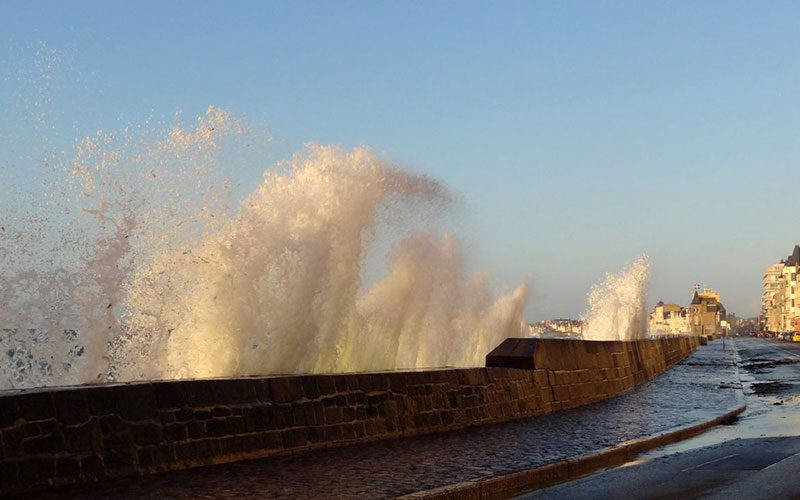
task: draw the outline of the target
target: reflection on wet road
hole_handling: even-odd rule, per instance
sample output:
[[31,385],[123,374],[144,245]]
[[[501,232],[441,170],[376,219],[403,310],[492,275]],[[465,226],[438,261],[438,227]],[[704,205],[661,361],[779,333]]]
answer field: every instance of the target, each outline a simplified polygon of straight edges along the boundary
[[698,437],[642,455],[634,462],[618,468],[597,473],[582,479],[529,494],[525,498],[784,498],[800,496],[800,475],[796,472],[800,466],[800,345],[770,339],[742,338],[735,341],[739,373],[748,409],[734,425],[720,426]]

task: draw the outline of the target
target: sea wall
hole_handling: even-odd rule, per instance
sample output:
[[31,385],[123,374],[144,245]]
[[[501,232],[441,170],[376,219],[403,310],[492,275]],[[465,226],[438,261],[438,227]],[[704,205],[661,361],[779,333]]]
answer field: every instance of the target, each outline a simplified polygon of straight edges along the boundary
[[551,339],[509,339],[487,356],[487,368],[201,380],[171,381],[29,391],[0,395],[0,494],[211,464],[360,442],[445,431],[521,418],[578,406],[621,394],[636,384],[652,378],[693,352],[699,343],[695,336],[623,342],[598,342]]

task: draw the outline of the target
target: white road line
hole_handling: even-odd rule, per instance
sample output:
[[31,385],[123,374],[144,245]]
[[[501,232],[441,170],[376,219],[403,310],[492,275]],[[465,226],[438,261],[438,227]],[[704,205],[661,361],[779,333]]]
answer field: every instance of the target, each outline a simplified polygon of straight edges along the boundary
[[692,467],[685,469],[681,471],[684,472],[691,470],[696,469],[703,466],[717,462],[730,458],[740,455],[737,453],[733,454],[723,457],[708,461]]

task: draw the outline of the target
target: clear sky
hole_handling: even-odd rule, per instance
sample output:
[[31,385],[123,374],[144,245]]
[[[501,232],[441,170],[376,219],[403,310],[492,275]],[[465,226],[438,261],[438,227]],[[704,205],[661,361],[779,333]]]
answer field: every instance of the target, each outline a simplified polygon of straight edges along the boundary
[[[654,262],[650,301],[687,302],[694,282],[718,289],[730,310],[747,316],[758,313],[762,268],[786,255],[799,240],[800,139],[800,4],[796,2],[677,1],[649,2],[451,2],[325,1],[303,2],[101,1],[39,2],[6,0],[0,5],[0,159],[16,158],[43,131],[25,113],[38,106],[50,113],[46,128],[55,148],[67,148],[77,136],[182,111],[188,116],[199,115],[212,103],[269,128],[274,159],[284,158],[310,141],[347,147],[367,145],[408,168],[439,178],[463,198],[465,214],[460,230],[477,265],[509,287],[528,277],[534,288],[527,319],[578,316],[590,285],[646,251]],[[58,52],[63,78],[41,79],[42,47]],[[20,102],[47,94],[54,102]]]

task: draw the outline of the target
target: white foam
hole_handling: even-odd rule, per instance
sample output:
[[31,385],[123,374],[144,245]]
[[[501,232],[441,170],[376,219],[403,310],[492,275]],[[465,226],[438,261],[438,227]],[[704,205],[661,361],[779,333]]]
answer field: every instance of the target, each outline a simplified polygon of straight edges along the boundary
[[583,316],[583,337],[588,340],[632,340],[646,337],[648,315],[646,302],[650,271],[650,261],[646,255],[642,255],[626,267],[618,274],[607,274],[604,281],[594,286],[588,295],[589,309]]
[[424,229],[409,234],[390,252],[388,274],[362,293],[365,256],[372,247],[378,221],[402,220],[408,214],[421,211],[433,217],[451,198],[441,183],[390,164],[363,147],[348,152],[335,147],[311,145],[283,165],[267,170],[259,186],[234,211],[229,208],[230,186],[216,171],[217,152],[228,139],[247,132],[231,114],[213,106],[192,128],[174,127],[161,136],[148,133],[97,134],[80,142],[63,182],[52,185],[53,202],[36,216],[8,214],[0,247],[0,316],[7,331],[1,338],[0,389],[127,380],[288,373],[310,373],[419,367],[482,365],[485,354],[507,336],[519,335],[527,285],[497,299],[483,277],[469,275],[456,238]]

